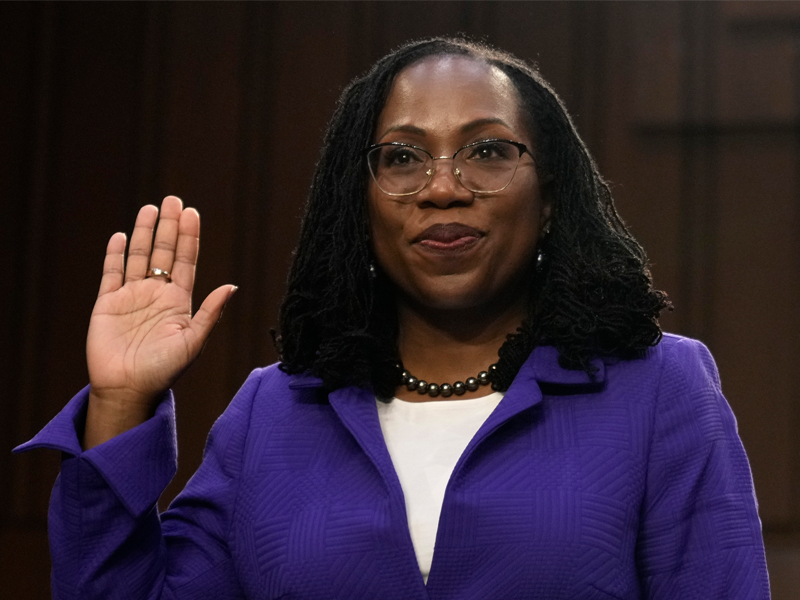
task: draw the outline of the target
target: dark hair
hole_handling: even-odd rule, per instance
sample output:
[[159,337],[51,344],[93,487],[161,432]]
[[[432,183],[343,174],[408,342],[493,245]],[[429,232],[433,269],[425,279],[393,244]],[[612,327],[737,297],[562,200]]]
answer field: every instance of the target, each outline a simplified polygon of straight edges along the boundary
[[550,231],[539,244],[545,260],[531,277],[529,317],[501,348],[494,383],[500,389],[507,389],[530,352],[538,345],[554,345],[558,350],[561,367],[593,371],[589,361],[596,356],[637,357],[660,340],[659,313],[670,304],[665,294],[653,288],[644,251],[629,232],[615,210],[609,189],[576,131],[561,100],[537,71],[508,53],[464,39],[432,38],[407,44],[378,61],[366,75],[355,80],[344,90],[326,133],[321,157],[316,169],[280,315],[280,335],[274,340],[282,362],[280,368],[287,373],[307,372],[320,378],[328,390],[350,385],[369,387],[380,397],[391,397],[400,383],[396,341],[398,329],[392,286],[385,276],[370,277],[371,252],[368,240],[367,177],[362,150],[372,143],[373,132],[394,78],[402,69],[425,58],[440,55],[462,55],[483,61],[503,71],[513,81],[531,125],[540,180],[550,179],[548,192],[551,203]]

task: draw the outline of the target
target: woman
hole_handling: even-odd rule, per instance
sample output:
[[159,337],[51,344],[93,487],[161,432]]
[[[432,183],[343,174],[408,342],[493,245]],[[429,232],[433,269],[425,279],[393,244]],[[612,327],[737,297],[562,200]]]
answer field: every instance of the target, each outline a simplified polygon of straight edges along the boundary
[[557,97],[535,72],[510,55],[459,40],[434,39],[407,45],[383,59],[345,91],[325,140],[281,314],[280,365],[255,371],[211,431],[203,464],[169,510],[159,516],[154,503],[174,472],[175,454],[171,386],[198,354],[234,287],[217,288],[190,319],[189,306],[199,235],[198,214],[172,196],[163,202],[152,252],[149,243],[158,213],[154,206],[141,209],[124,266],[125,236],[112,236],[87,342],[90,385],[26,447],[49,446],[67,452],[50,512],[56,598],[743,598],[768,598],[766,567],[748,465],[711,358],[702,344],[661,333],[656,319],[668,300],[652,287],[643,252],[618,218],[609,193]]

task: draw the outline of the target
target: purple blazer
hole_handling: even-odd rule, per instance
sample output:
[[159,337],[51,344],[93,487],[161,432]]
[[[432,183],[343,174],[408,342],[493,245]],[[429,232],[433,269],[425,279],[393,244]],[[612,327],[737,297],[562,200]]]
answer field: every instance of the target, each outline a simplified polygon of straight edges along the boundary
[[543,346],[532,353],[502,401],[468,445],[447,485],[427,587],[420,575],[407,525],[403,494],[380,430],[375,399],[369,391],[352,387],[324,394],[317,379],[285,375],[274,366],[254,371],[210,432],[203,464],[167,511],[159,515],[155,503],[176,470],[176,444],[172,396],[166,398],[150,421],[84,453],[77,435],[85,418],[87,390],[83,390],[40,433],[17,451],[46,446],[65,452],[49,511],[55,599],[335,599],[348,600],[641,599],[768,599],[769,591],[765,558],[750,471],[733,416],[720,391],[717,370],[706,348],[697,342],[668,334],[643,360],[599,362],[595,382],[584,373],[559,368],[555,349]]

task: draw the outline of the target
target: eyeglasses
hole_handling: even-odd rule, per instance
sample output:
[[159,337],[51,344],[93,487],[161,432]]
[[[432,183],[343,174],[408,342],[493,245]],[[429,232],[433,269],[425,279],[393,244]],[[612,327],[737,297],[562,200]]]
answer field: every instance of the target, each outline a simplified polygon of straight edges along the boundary
[[470,192],[488,194],[501,192],[511,183],[523,153],[529,152],[525,144],[503,139],[491,139],[476,142],[462,147],[451,157],[435,157],[425,150],[412,145],[396,142],[382,143],[371,146],[365,151],[370,172],[377,186],[386,194],[392,196],[408,196],[418,193],[426,187],[435,173],[434,161],[449,159],[453,161],[452,172],[461,184]]

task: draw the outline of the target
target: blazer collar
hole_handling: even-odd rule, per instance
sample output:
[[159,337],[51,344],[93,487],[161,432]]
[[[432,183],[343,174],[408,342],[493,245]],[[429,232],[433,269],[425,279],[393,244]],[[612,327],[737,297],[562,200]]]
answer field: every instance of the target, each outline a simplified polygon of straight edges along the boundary
[[543,393],[549,395],[568,395],[599,392],[604,388],[606,377],[605,361],[595,358],[589,361],[594,371],[590,374],[584,371],[565,369],[559,365],[557,348],[550,346],[540,346],[535,349],[521,370],[520,375],[527,368],[531,368],[531,377],[537,381]]

